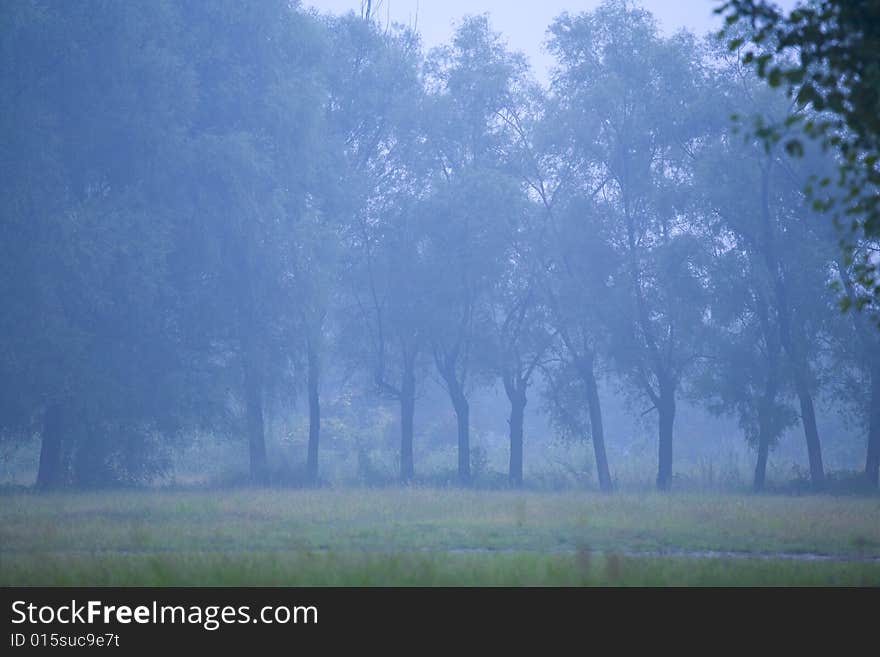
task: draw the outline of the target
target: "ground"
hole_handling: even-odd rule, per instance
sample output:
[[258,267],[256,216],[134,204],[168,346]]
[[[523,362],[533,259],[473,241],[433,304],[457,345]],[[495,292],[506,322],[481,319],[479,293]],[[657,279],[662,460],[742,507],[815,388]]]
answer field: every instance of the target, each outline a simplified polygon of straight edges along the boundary
[[0,585],[141,585],[145,586],[278,585],[864,585],[880,586],[880,497],[627,493],[608,495],[578,491],[556,493],[410,488],[406,489],[165,491],[140,491],[43,495],[7,494],[0,496]]

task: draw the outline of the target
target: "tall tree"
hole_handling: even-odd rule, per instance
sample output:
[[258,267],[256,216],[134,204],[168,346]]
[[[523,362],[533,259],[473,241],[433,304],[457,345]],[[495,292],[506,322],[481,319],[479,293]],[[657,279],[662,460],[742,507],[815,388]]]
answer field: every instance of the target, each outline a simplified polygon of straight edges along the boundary
[[425,116],[427,143],[433,157],[434,179],[432,197],[427,207],[426,237],[431,248],[427,294],[431,297],[433,312],[427,324],[435,365],[452,404],[457,420],[458,444],[458,478],[463,484],[470,480],[470,440],[468,386],[474,364],[473,351],[487,325],[487,305],[494,283],[502,273],[506,242],[502,217],[515,215],[521,191],[511,160],[512,146],[516,139],[515,122],[522,100],[523,89],[529,85],[524,57],[507,52],[498,34],[493,33],[485,16],[466,18],[457,30],[450,46],[436,50],[427,64],[429,88],[433,89]]
[[624,267],[614,278],[618,305],[612,311],[615,360],[622,371],[658,413],[658,488],[667,489],[672,485],[672,452],[676,397],[683,375],[699,356],[703,308],[705,304],[705,239],[692,231],[688,172],[705,127],[699,101],[705,82],[696,45],[686,34],[667,39],[660,37],[652,17],[644,10],[632,9],[622,2],[606,2],[593,13],[558,18],[551,28],[551,49],[558,61],[552,88],[572,118],[565,122],[575,130],[576,145],[593,166],[605,215],[614,231],[608,233]]
[[600,490],[611,491],[612,481],[605,443],[605,429],[599,393],[599,371],[601,360],[609,355],[608,310],[614,300],[609,294],[611,277],[620,264],[611,242],[607,222],[595,197],[603,190],[604,181],[599,177],[589,150],[583,148],[580,137],[581,121],[580,110],[568,104],[566,96],[557,94],[540,100],[538,117],[523,135],[520,166],[531,194],[545,217],[546,225],[541,255],[544,265],[542,296],[552,324],[559,337],[553,367],[545,369],[549,385],[547,390],[551,413],[563,432],[591,438]]
[[383,31],[367,15],[364,19],[347,18],[352,38],[337,79],[347,86],[334,86],[342,131],[346,136],[346,185],[350,187],[344,233],[347,252],[343,273],[349,301],[344,340],[369,372],[377,390],[400,404],[400,478],[406,482],[414,478],[414,417],[421,358],[425,351],[423,279],[420,274],[422,228],[416,209],[426,187],[426,175],[418,147],[421,137],[418,118],[423,97],[418,75],[422,55],[417,35],[404,28]]
[[41,432],[42,444],[38,484],[49,489],[67,484],[97,486],[147,477],[166,465],[156,448],[157,436],[171,436],[183,406],[184,357],[176,328],[179,306],[167,267],[174,244],[167,238],[179,219],[181,162],[195,99],[192,73],[180,50],[182,35],[177,8],[165,2],[135,7],[110,3],[68,4],[31,2],[5,6],[0,13],[4,87],[1,132],[4,156],[0,200],[4,225],[2,303],[4,307],[2,365],[3,396],[14,412],[3,414],[3,430]]
[[184,18],[192,27],[189,46],[201,90],[194,128],[193,159],[201,165],[191,176],[193,223],[189,283],[199,286],[193,320],[203,329],[229,366],[230,380],[243,404],[252,482],[264,484],[269,478],[265,431],[265,399],[291,371],[290,329],[296,324],[286,289],[295,223],[309,210],[315,182],[315,152],[320,143],[320,125],[324,105],[321,85],[312,71],[321,63],[321,39],[313,20],[283,0],[250,6],[230,2],[188,7]]
[[[612,483],[605,442],[605,430],[599,394],[599,375],[600,358],[608,353],[609,339],[604,311],[613,301],[608,294],[608,283],[618,266],[616,254],[602,235],[603,227],[595,205],[577,194],[567,202],[557,201],[552,209],[552,229],[548,240],[549,260],[543,293],[552,325],[558,335],[557,366],[548,373],[551,406],[558,422],[567,431],[589,436],[592,443],[600,490],[611,491]],[[580,420],[586,407],[586,422]]]
[[508,479],[511,486],[520,486],[523,482],[524,436],[524,416],[528,398],[528,392],[540,367],[555,339],[541,295],[543,270],[541,261],[536,252],[543,228],[539,213],[527,204],[522,202],[520,210],[505,217],[510,224],[505,258],[506,266],[496,283],[490,303],[491,337],[484,354],[485,361],[499,376],[510,405],[508,424],[510,449]]
[[[819,341],[827,299],[826,272],[829,254],[823,236],[809,222],[797,223],[812,212],[797,185],[804,175],[796,171],[780,147],[766,148],[754,138],[728,135],[719,129],[714,146],[701,159],[699,174],[709,220],[718,222],[718,229],[726,233],[724,252],[744,260],[752,298],[742,309],[747,314],[736,321],[739,325],[753,313],[759,336],[767,355],[763,363],[757,361],[751,375],[765,382],[761,402],[766,418],[757,447],[759,456],[755,486],[761,485],[768,443],[784,427],[777,424],[785,414],[774,399],[789,378],[797,396],[812,480],[818,488],[824,483],[824,469],[814,401],[819,382],[817,369]],[[719,54],[718,60],[728,65],[719,72],[719,88],[724,89],[723,103],[730,109],[726,114],[761,115],[771,122],[788,111],[786,100],[772,90],[755,83],[757,79],[734,58]],[[822,165],[821,157],[813,164]],[[750,358],[739,363],[744,367]]]

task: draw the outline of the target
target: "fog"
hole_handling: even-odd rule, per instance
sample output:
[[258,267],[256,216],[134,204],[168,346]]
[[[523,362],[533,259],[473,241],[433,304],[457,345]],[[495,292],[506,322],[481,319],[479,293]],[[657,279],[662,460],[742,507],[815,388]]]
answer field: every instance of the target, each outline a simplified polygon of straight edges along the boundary
[[0,475],[5,486],[45,490],[129,487],[351,487],[405,484],[550,490],[817,490],[878,477],[869,445],[880,445],[880,341],[873,310],[842,312],[840,305],[860,284],[858,268],[841,254],[836,226],[803,192],[810,181],[834,177],[835,156],[807,142],[796,154],[781,141],[768,147],[754,127],[812,111],[766,85],[716,33],[723,23],[709,2],[330,2],[292,3],[280,0],[255,3],[5,2],[2,18],[0,318]]
[[[545,46],[547,28],[553,20],[564,12],[575,13],[594,11],[600,4],[600,0],[551,0],[539,3],[525,2],[507,2],[500,0],[380,0],[374,12],[381,23],[395,22],[418,29],[425,48],[441,46],[451,40],[456,26],[465,16],[488,14],[493,27],[511,50],[522,52],[528,58],[535,76],[541,83],[547,83],[554,59]],[[699,36],[721,28],[723,20],[712,13],[716,5],[709,0],[684,0],[677,2],[665,2],[661,0],[650,0],[639,5],[652,12],[658,22],[659,30],[668,35],[685,28]],[[303,4],[321,12],[342,13],[361,10],[361,0],[314,0]],[[790,1],[782,6],[793,5]]]

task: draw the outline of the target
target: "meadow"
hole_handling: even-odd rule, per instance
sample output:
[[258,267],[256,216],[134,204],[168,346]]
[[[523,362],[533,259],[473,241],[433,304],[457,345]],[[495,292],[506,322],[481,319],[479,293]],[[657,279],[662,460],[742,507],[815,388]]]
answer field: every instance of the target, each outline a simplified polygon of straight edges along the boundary
[[415,487],[380,489],[125,491],[53,494],[6,493],[0,496],[0,585],[280,586],[485,585],[880,585],[880,497],[628,492],[607,495],[577,491],[555,492],[481,491]]

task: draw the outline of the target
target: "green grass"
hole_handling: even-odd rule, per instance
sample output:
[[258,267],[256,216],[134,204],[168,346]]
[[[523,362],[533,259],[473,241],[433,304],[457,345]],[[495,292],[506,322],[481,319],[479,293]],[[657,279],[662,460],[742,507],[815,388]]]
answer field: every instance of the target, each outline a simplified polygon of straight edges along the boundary
[[710,585],[733,586],[880,586],[880,564],[730,559],[648,558],[613,555],[550,555],[531,553],[471,554],[404,553],[398,554],[282,552],[216,553],[181,552],[170,554],[139,554],[55,555],[46,562],[46,555],[17,556],[4,566],[2,580],[3,585],[96,586],[535,586],[693,586]]
[[[432,585],[749,584],[880,585],[880,561],[862,561],[880,555],[880,497],[619,494],[486,492],[413,488],[388,490],[121,492],[56,495],[5,495],[0,498],[0,585]],[[768,554],[820,554],[859,560],[846,562],[785,559],[695,558],[687,553],[702,551]],[[680,554],[660,557],[658,551]]]

